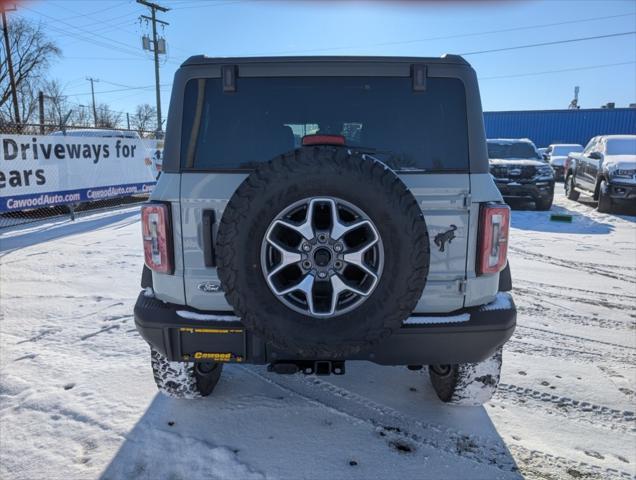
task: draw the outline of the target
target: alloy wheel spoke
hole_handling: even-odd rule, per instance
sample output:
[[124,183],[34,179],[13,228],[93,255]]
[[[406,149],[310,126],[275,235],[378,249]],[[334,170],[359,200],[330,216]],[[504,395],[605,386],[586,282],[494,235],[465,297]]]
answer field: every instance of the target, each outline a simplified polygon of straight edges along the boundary
[[314,313],[313,300],[313,293],[312,295],[314,280],[314,276],[308,273],[301,281],[296,284],[292,286],[276,292],[277,294],[281,296],[285,295],[299,291],[305,295],[306,299],[309,309],[312,314]]
[[330,235],[333,240],[338,240],[342,238],[342,236],[350,232],[363,226],[368,226],[370,230],[374,231],[374,236],[375,234],[374,228],[368,220],[362,220],[348,224],[344,223],[340,220],[336,203],[332,200],[329,200],[330,208],[331,212],[332,226]]
[[278,219],[280,220],[276,220],[273,226],[280,226],[294,231],[301,235],[305,240],[311,240],[314,236],[314,231],[310,221],[306,221],[299,225],[293,223],[289,221]]
[[340,294],[347,291],[363,296],[367,296],[369,292],[365,292],[361,290],[346,284],[337,273],[330,278],[332,289],[332,293],[331,306],[329,314],[333,314],[335,312],[337,304]]
[[346,263],[354,266],[362,270],[373,277],[374,281],[377,280],[377,276],[375,272],[366,264],[364,257],[367,251],[379,242],[376,236],[375,238],[362,247],[354,251],[348,252],[343,255],[343,259]]

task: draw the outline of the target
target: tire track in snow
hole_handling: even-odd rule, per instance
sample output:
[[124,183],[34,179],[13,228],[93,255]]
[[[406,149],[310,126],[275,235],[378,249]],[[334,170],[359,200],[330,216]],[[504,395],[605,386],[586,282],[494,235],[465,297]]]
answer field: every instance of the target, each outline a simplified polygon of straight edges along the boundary
[[608,468],[567,459],[537,450],[526,448],[516,444],[511,444],[507,446],[516,460],[520,470],[528,478],[563,479],[574,479],[578,478],[612,480],[616,479],[625,480],[634,480],[633,474],[612,468]]
[[[553,265],[581,271],[631,283],[636,283],[636,277],[630,267],[624,267],[616,266],[611,270],[602,265],[584,262],[569,262],[558,258],[521,249],[517,247],[509,247],[509,250],[522,257],[529,260],[536,260]],[[631,273],[622,273],[626,270]]]
[[[545,297],[575,303],[581,303],[597,307],[600,306],[615,310],[633,312],[635,301],[630,304],[626,303],[620,303],[603,298],[604,294],[595,294],[591,292],[587,297],[577,297],[571,295],[568,287],[568,296],[564,296],[563,293],[554,293],[538,289],[538,290],[515,286],[513,288],[514,293],[523,296],[531,297],[539,299],[545,302]],[[562,305],[554,305],[567,311],[568,307]]]
[[[558,317],[559,322],[565,322],[579,326],[590,327],[594,327],[603,329],[632,331],[636,329],[636,321],[623,321],[600,317],[580,315],[571,313],[567,309],[559,310]],[[522,305],[518,295],[515,299],[518,314],[540,319],[544,321],[551,316],[555,315],[554,310],[547,307],[543,304],[529,302],[529,305]]]
[[514,463],[503,444],[497,444],[438,425],[420,421],[406,416],[396,410],[314,377],[300,377],[296,375],[284,377],[265,374],[248,367],[242,367],[251,374],[266,382],[353,420],[367,424],[382,436],[390,436],[423,446],[512,473],[517,472]]
[[636,364],[636,352],[635,348],[598,340],[594,340],[532,327],[517,325],[515,332],[503,349],[517,353],[550,357],[564,358],[570,361],[577,361],[587,363],[592,363],[596,365],[606,363],[620,363],[630,365]]
[[[636,300],[636,295],[621,294],[609,292],[601,292],[593,290],[579,288],[568,285],[567,288],[568,296],[570,296],[572,292],[578,292],[587,296],[591,295],[607,297],[611,297],[615,299],[627,299]],[[518,280],[515,280],[515,284],[520,283],[533,286],[555,290],[557,292],[562,292],[564,287],[557,285],[549,284],[521,279]]]
[[623,411],[570,398],[556,395],[541,391],[512,384],[500,383],[495,396],[492,400],[529,408],[535,410],[540,409],[552,415],[561,416],[570,420],[602,428],[625,433],[633,433],[636,429],[636,417],[633,411]]
[[538,340],[529,335],[531,341],[524,341],[524,336],[519,336],[515,333],[512,339],[507,342],[504,347],[504,351],[528,355],[535,355],[550,358],[560,358],[572,361],[597,365],[604,363],[620,363],[628,365],[633,365],[634,361],[634,355],[622,355],[614,353],[610,351],[601,353],[572,348],[568,348],[568,343],[555,341],[552,337],[547,341],[557,345],[548,345],[541,343],[536,343],[531,340]]
[[562,341],[569,343],[567,339],[571,339],[570,342],[581,344],[588,342],[594,344],[603,345],[628,351],[632,350],[636,352],[636,347],[628,346],[605,341],[587,338],[553,331],[539,328],[522,325],[517,325],[517,329],[529,330],[531,331],[530,335],[537,335],[537,338],[544,339],[551,336],[562,337],[566,339]]
[[[556,478],[571,477],[573,470],[589,478],[618,479],[633,479],[630,473],[577,461],[530,449],[514,444],[506,446],[436,424],[426,423],[342,388],[314,377],[300,377],[296,376],[280,377],[274,381],[275,376],[263,374],[247,366],[241,366],[248,372],[266,382],[351,419],[368,424],[381,432],[385,432],[409,442],[413,442],[456,456],[490,466],[514,475],[519,472],[528,474],[540,472],[548,478]],[[507,450],[515,454],[512,460]],[[556,469],[563,470],[555,477]]]

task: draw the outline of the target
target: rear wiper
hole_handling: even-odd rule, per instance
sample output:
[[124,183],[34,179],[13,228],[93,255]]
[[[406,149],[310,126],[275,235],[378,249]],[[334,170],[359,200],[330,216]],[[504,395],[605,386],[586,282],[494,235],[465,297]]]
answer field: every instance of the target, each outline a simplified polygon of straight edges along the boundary
[[395,152],[394,152],[390,150],[384,150],[373,147],[361,146],[350,146],[349,148],[352,150],[358,151],[364,153],[378,153],[391,155],[395,155]]
[[424,171],[426,170],[415,166],[410,162],[406,161],[400,157],[400,154],[390,150],[384,150],[373,147],[361,146],[350,146],[350,150],[362,153],[386,155],[389,158],[379,159],[384,163],[391,168],[395,170],[402,170],[400,171],[411,170]]

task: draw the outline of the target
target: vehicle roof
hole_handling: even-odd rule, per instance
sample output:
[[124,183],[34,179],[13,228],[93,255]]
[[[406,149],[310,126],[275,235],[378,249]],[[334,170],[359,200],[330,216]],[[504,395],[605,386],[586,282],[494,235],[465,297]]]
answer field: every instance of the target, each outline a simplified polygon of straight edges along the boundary
[[581,144],[571,143],[566,144],[564,143],[559,143],[555,144],[551,144],[550,146],[553,147],[569,147],[578,146],[578,147],[582,146]]
[[445,54],[440,57],[408,57],[394,56],[390,57],[384,56],[285,56],[263,57],[208,57],[204,55],[197,55],[189,57],[181,66],[215,64],[242,64],[265,63],[296,63],[321,62],[390,63],[427,63],[469,65],[467,61],[459,55]]
[[613,139],[634,140],[636,140],[636,135],[628,135],[625,134],[621,135],[602,135],[598,137],[600,137],[608,140]]
[[121,130],[103,129],[67,129],[68,130],[53,132],[49,135],[60,136],[64,135],[69,136],[93,136],[100,137],[139,138],[139,134],[134,131]]
[[533,145],[535,144],[529,139],[527,138],[492,138],[487,140],[488,143],[509,144],[518,143],[529,143]]

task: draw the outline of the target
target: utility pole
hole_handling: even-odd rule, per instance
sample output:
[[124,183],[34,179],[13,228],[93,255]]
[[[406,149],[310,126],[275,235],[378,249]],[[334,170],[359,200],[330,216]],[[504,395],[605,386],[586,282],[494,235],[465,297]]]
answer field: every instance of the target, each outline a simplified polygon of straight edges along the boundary
[[17,95],[17,91],[11,55],[8,27],[8,22],[6,16],[6,11],[16,11],[15,5],[12,9],[7,9],[3,6],[1,6],[2,12],[3,32],[4,38],[8,69],[11,87],[13,101],[15,121],[17,125],[21,124],[19,107]]
[[99,82],[99,79],[95,79],[91,77],[87,77],[86,79],[90,81],[91,85],[92,102],[92,106],[94,121],[94,127],[97,127],[97,118],[96,107],[94,89],[94,82]]
[[574,90],[574,97],[570,103],[568,107],[568,109],[580,109],[580,107],[578,103],[579,99],[579,95],[580,87],[575,85]]
[[[159,64],[159,53],[165,54],[165,39],[157,40],[157,22],[163,26],[168,26],[169,23],[156,19],[156,12],[159,11],[164,13],[170,10],[170,9],[145,0],[137,0],[137,3],[141,4],[150,8],[151,13],[150,17],[143,15],[139,17],[152,22],[152,50],[154,54],[155,77],[156,85],[156,100],[157,122],[157,133],[162,133],[162,119],[161,108],[160,87]],[[144,49],[146,49],[147,37],[143,40]]]
[[40,127],[40,134],[44,135],[44,125],[45,121],[44,114],[44,93],[41,91],[39,91],[38,96],[39,113]]
[[126,113],[127,125],[127,129],[130,130],[130,117],[128,112]]

